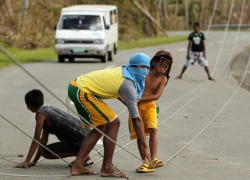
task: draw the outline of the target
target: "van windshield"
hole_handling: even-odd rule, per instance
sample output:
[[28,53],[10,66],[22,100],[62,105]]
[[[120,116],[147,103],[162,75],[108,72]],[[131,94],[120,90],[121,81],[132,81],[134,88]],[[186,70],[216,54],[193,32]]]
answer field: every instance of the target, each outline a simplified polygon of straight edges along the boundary
[[102,25],[100,16],[94,15],[63,15],[59,28],[60,29],[68,30],[69,29],[86,30],[102,30]]

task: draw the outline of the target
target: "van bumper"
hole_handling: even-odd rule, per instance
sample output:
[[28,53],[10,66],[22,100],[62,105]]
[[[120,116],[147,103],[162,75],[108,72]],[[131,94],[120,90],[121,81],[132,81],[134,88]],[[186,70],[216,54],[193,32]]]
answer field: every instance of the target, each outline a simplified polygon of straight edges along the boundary
[[56,44],[55,47],[55,51],[58,55],[62,55],[78,57],[96,57],[105,55],[107,52],[107,46],[105,45],[91,45],[85,46],[87,45],[83,45],[75,44],[77,45],[71,44],[72,45],[66,44]]

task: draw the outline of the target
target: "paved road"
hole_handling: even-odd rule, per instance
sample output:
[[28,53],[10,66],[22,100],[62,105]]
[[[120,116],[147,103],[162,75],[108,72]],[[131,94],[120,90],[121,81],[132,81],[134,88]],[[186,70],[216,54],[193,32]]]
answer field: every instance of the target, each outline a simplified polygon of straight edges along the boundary
[[[191,67],[182,80],[175,80],[174,77],[179,73],[185,58],[186,42],[145,48],[141,48],[124,51],[120,51],[113,62],[103,64],[95,61],[91,62],[79,61],[71,63],[58,64],[56,60],[49,62],[27,64],[23,66],[48,87],[64,101],[67,95],[67,87],[71,79],[83,73],[109,66],[119,66],[125,64],[133,53],[140,52],[146,53],[152,57],[157,50],[164,49],[172,52],[175,60],[175,68],[172,72],[170,81],[158,103],[162,109],[169,107],[161,112],[159,123],[163,122],[159,128],[159,151],[158,158],[166,160],[172,156],[184,146],[209,123],[220,109],[236,90],[238,83],[232,78],[229,68],[222,72],[232,50],[236,32],[228,32],[224,47],[215,70],[215,82],[210,84],[205,90],[203,85],[208,81],[203,69],[198,66]],[[133,169],[142,163],[124,151],[120,151],[114,155],[114,164],[132,179],[204,180],[232,180],[247,180],[250,176],[250,147],[249,134],[250,123],[249,119],[250,93],[241,88],[236,95],[218,116],[213,123],[186,148],[163,167],[150,174],[136,174]],[[24,93],[33,88],[38,88],[44,91],[46,104],[54,105],[65,110],[67,109],[16,66],[0,69],[0,113],[13,122],[24,131],[33,136],[34,126],[34,115],[28,111],[24,103]],[[13,169],[14,164],[0,159],[0,173],[13,174],[32,175],[31,177],[20,177],[0,176],[0,179],[37,179],[34,175],[69,175],[69,169],[65,163],[59,160],[43,160],[35,167],[28,169]],[[6,122],[0,119],[0,156],[23,154],[26,156],[31,140]],[[207,54],[211,71],[215,66],[222,41],[223,32],[211,32],[208,37],[207,44]],[[241,52],[249,43],[250,33],[242,32],[239,38],[239,42],[235,49],[234,56]],[[126,109],[121,103],[115,100],[107,100],[117,113],[121,112]],[[127,131],[127,112],[120,115],[121,123],[120,135]],[[120,145],[124,145],[130,142],[128,134],[117,141]],[[138,156],[138,151],[135,143],[125,147]],[[10,157],[6,158],[15,162],[22,162],[25,158],[15,157]],[[65,179],[69,177],[44,177],[41,179]],[[91,166],[95,170],[99,170],[101,162]],[[103,179],[98,176],[88,176],[87,179]],[[178,101],[177,100],[192,90],[194,91]],[[97,161],[101,156],[94,156],[92,160]],[[70,177],[74,179],[82,179],[82,177]],[[49,142],[56,141],[52,137]],[[66,158],[68,162],[74,158]],[[97,145],[97,149],[102,148]]]

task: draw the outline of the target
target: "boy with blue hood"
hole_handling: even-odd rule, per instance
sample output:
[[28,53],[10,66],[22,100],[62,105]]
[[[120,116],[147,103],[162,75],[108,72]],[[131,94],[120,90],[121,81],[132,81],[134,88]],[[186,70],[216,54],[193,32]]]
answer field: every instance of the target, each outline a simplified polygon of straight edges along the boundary
[[[148,55],[141,53],[137,53],[131,57],[128,64],[124,66],[115,68],[94,71],[80,76],[74,80],[72,80],[68,88],[68,94],[70,98],[74,103],[79,115],[108,136],[116,142],[120,123],[118,116],[107,104],[102,101],[102,99],[107,99],[122,98],[125,102],[131,115],[133,124],[137,135],[141,142],[144,150],[142,159],[149,165],[151,161],[149,151],[144,134],[144,127],[138,111],[137,102],[141,97],[145,86],[145,79],[149,71],[150,63],[150,58]],[[84,167],[83,164],[88,155],[102,135],[97,131],[94,128],[88,135],[83,142],[80,150],[70,172],[73,175],[88,174],[98,174]],[[114,143],[104,137],[103,143],[104,145],[104,157],[100,175],[104,177],[126,177],[126,175],[113,167],[112,160],[115,147]],[[83,121],[83,128],[89,126]]]

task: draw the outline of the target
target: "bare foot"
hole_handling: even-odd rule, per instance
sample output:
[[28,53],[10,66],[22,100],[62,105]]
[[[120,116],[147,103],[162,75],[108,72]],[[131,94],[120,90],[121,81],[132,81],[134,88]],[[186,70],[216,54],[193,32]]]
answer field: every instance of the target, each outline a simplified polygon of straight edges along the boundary
[[100,174],[102,177],[115,177],[126,178],[127,177],[126,174],[123,173],[112,167],[112,168],[104,170],[102,167]]
[[[91,158],[91,156],[89,154],[83,164],[86,168],[86,165],[91,165],[93,163],[87,163],[87,160],[88,162]],[[73,167],[71,166],[73,165],[75,161],[72,161],[69,166],[69,167]]]
[[208,80],[215,81],[212,77],[209,77]]
[[175,78],[177,79],[182,79],[182,76],[180,75]]
[[90,154],[89,154],[86,159],[85,162],[89,161],[91,158]]
[[70,172],[72,176],[81,175],[95,175],[99,174],[95,172],[90,170],[89,169],[84,167],[83,165],[79,165],[76,163],[74,163],[70,171]]

